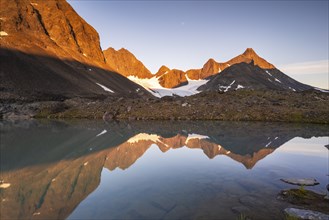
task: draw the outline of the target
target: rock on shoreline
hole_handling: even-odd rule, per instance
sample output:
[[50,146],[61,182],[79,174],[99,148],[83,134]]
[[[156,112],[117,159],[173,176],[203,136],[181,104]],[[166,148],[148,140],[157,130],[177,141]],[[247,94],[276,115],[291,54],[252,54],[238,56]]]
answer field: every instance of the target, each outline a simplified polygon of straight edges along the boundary
[[329,219],[329,215],[327,215],[323,213],[315,211],[302,209],[294,208],[287,208],[283,211],[289,216],[291,216],[300,219],[306,219],[323,220],[327,220]]

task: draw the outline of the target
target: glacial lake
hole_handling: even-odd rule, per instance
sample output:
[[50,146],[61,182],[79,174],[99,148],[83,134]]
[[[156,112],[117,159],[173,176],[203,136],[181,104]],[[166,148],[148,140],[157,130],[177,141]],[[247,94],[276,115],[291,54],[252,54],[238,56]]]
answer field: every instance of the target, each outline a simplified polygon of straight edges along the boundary
[[252,219],[284,219],[283,209],[295,206],[276,199],[280,190],[297,187],[281,182],[279,178],[316,178],[320,185],[305,188],[324,193],[328,182],[329,152],[328,148],[329,136],[329,127],[324,125],[252,122],[154,121],[107,122],[82,120],[72,121],[30,120],[32,121],[0,121],[1,129],[1,186],[0,190],[1,202],[0,219],[228,219],[240,219],[244,216],[248,216]]

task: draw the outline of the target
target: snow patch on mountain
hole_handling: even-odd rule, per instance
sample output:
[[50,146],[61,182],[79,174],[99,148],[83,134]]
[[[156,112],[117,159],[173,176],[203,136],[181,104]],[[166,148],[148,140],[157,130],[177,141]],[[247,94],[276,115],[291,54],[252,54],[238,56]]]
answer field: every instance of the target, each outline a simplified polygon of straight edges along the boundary
[[97,83],[95,83],[106,91],[113,93],[115,92],[105,86],[101,84]]
[[0,36],[8,36],[8,33],[4,31],[0,31]]
[[9,183],[1,183],[0,186],[0,188],[4,189],[10,187],[11,184]]
[[198,93],[201,92],[197,90],[197,88],[204,84],[208,82],[208,80],[195,80],[189,79],[187,75],[186,76],[188,84],[177,88],[170,89],[162,87],[159,82],[159,78],[155,76],[149,79],[142,79],[135,76],[128,76],[128,79],[140,85],[150,92],[152,94],[157,97],[171,96],[175,95],[180,96],[190,96]]
[[329,90],[321,89],[322,88],[313,87],[314,89],[325,93],[329,93]]
[[290,87],[288,88],[295,92],[296,90],[293,88]]
[[108,130],[103,130],[103,131],[96,135],[96,137],[100,136],[108,132],[106,131]]
[[280,82],[278,83],[283,83],[281,81],[276,78],[275,77],[275,81]]
[[269,75],[273,77],[271,73],[267,70],[264,71]]
[[219,86],[219,90],[222,91],[223,88],[225,93],[226,92],[227,92],[235,82],[235,80],[233,81],[232,82],[229,86]]

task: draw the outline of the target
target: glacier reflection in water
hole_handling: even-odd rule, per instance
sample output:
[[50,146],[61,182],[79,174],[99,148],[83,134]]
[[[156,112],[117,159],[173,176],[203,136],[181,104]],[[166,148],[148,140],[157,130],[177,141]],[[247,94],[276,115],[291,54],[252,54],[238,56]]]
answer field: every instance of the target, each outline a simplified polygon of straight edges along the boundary
[[101,121],[80,121],[70,122],[48,121],[25,121],[15,122],[1,121],[1,186],[0,190],[1,202],[1,219],[17,219],[21,218],[44,219],[93,219],[186,219],[197,218],[236,219],[241,212],[255,219],[270,218],[276,219],[282,217],[281,210],[288,205],[276,200],[277,193],[288,186],[278,180],[284,177],[315,177],[321,184],[311,189],[322,191],[328,182],[328,149],[323,146],[328,143],[329,130],[328,126],[318,125],[249,122],[135,122],[105,123]]

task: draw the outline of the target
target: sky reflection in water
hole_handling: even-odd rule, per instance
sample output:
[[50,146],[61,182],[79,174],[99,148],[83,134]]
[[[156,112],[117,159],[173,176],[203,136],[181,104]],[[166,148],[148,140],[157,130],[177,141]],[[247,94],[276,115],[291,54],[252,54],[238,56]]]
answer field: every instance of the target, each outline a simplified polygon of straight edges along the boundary
[[81,121],[72,123],[43,121],[45,122],[23,122],[17,123],[1,122],[1,180],[10,183],[10,187],[1,190],[1,218],[59,218],[80,219],[100,218],[105,219],[151,219],[200,218],[235,219],[238,215],[235,210],[239,207],[248,215],[258,220],[266,216],[274,219],[281,216],[281,210],[288,205],[276,200],[276,196],[279,190],[290,187],[278,180],[284,177],[315,177],[321,184],[311,189],[322,191],[328,182],[328,149],[324,147],[328,142],[328,127],[320,125],[303,125],[272,123],[198,122],[138,122],[106,124],[102,122]]

